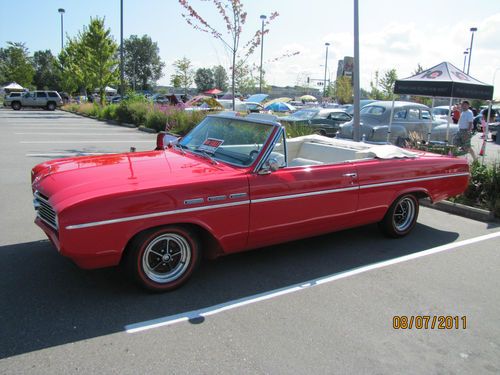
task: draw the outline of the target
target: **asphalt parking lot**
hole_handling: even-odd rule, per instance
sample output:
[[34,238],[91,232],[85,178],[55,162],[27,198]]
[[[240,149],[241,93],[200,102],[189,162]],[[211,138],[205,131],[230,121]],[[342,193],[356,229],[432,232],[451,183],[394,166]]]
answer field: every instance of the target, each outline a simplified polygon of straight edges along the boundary
[[[417,225],[411,235],[399,240],[389,240],[380,234],[376,224],[205,262],[189,283],[176,291],[164,294],[149,294],[130,282],[116,268],[84,272],[58,254],[35,225],[29,178],[30,169],[37,163],[56,157],[126,151],[133,146],[142,151],[154,148],[155,135],[99,122],[59,111],[18,111],[0,109],[1,182],[0,253],[0,374],[68,374],[72,373],[149,374],[201,374],[224,373],[272,374],[337,373],[345,374],[402,373],[409,374],[500,373],[500,227],[496,224],[479,222],[422,207]],[[393,324],[395,317],[438,316],[458,317],[459,329],[394,329]]]

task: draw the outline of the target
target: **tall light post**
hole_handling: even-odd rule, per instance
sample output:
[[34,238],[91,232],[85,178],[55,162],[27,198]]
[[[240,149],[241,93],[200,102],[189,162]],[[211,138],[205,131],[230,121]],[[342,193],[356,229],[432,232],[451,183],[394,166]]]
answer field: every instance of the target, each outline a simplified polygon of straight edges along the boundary
[[323,82],[324,87],[323,92],[323,98],[325,97],[326,91],[326,81],[327,73],[328,55],[328,48],[330,44],[331,43],[326,42],[325,44],[326,48],[325,63],[324,80],[324,84]]
[[465,72],[466,63],[467,59],[467,55],[469,54],[469,48],[468,48],[463,52],[464,56],[463,72],[464,74]]
[[353,117],[353,137],[354,141],[360,141],[361,137],[360,136],[360,68],[359,64],[360,60],[359,51],[359,4],[358,0],[354,0],[354,56],[353,79],[353,89],[354,93],[353,110],[354,110]]
[[264,34],[264,23],[267,18],[266,15],[261,15],[260,18],[262,23],[261,34],[261,51],[260,68],[260,72],[259,89],[259,93],[262,93],[263,70],[263,54]]
[[63,30],[63,14],[65,13],[65,9],[61,8],[59,8],[58,11],[60,13],[61,19],[61,49],[62,51],[64,47]]
[[123,37],[123,0],[120,0],[120,94],[123,99],[124,96],[124,58]]
[[476,32],[478,30],[477,27],[472,27],[471,29],[470,27],[471,35],[471,41],[469,51],[468,66],[467,70],[467,74],[469,75],[471,59],[472,55],[473,42],[474,38],[474,32]]

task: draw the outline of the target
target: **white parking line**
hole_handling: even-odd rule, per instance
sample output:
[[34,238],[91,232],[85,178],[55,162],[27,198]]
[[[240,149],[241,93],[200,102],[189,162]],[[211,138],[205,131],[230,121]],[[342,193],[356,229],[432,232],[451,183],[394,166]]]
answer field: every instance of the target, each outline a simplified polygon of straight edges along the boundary
[[153,141],[151,140],[67,140],[65,141],[21,141],[18,143],[25,144],[60,144],[67,143],[78,144],[93,143],[91,144],[98,143],[153,143]]
[[191,319],[197,319],[217,314],[226,311],[289,294],[335,281],[341,279],[353,276],[373,270],[408,261],[430,255],[450,250],[495,238],[500,236],[500,230],[493,233],[465,240],[444,245],[416,253],[380,262],[350,270],[311,280],[279,289],[250,296],[212,306],[147,321],[126,325],[124,328],[127,333],[135,333],[187,321]]

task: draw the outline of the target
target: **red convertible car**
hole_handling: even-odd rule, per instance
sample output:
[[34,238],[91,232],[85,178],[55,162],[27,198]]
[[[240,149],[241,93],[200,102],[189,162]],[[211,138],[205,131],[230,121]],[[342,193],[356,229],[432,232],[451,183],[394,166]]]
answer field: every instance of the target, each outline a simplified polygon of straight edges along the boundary
[[184,138],[153,151],[52,160],[35,166],[32,171],[32,184],[37,225],[41,227],[62,255],[70,258],[79,266],[86,269],[122,265],[145,287],[157,291],[170,290],[179,286],[191,276],[203,256],[210,258],[372,223],[379,223],[383,232],[392,237],[406,236],[416,224],[420,198],[428,197],[434,202],[462,193],[468,184],[469,170],[466,160],[422,152],[410,152],[391,145],[375,145],[331,138],[315,135],[286,139],[285,129],[272,115],[252,114],[245,117],[227,114],[208,116]]

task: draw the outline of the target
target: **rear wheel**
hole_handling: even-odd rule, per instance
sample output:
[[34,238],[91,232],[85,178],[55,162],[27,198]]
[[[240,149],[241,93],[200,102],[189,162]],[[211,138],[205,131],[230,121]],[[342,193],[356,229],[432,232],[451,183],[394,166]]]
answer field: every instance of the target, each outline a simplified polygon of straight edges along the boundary
[[401,196],[393,202],[383,219],[379,224],[379,226],[383,233],[390,237],[399,238],[408,234],[413,228],[415,226],[419,210],[419,203],[415,196],[411,194]]
[[47,104],[47,109],[51,111],[53,111],[57,108],[56,107],[55,103],[51,102]]
[[145,288],[159,292],[172,290],[180,286],[188,280],[201,261],[199,240],[195,232],[179,226],[168,226],[147,231],[137,236],[129,245],[124,262],[127,271]]
[[11,105],[12,109],[15,110],[20,110],[21,108],[21,104],[18,102],[13,102]]

